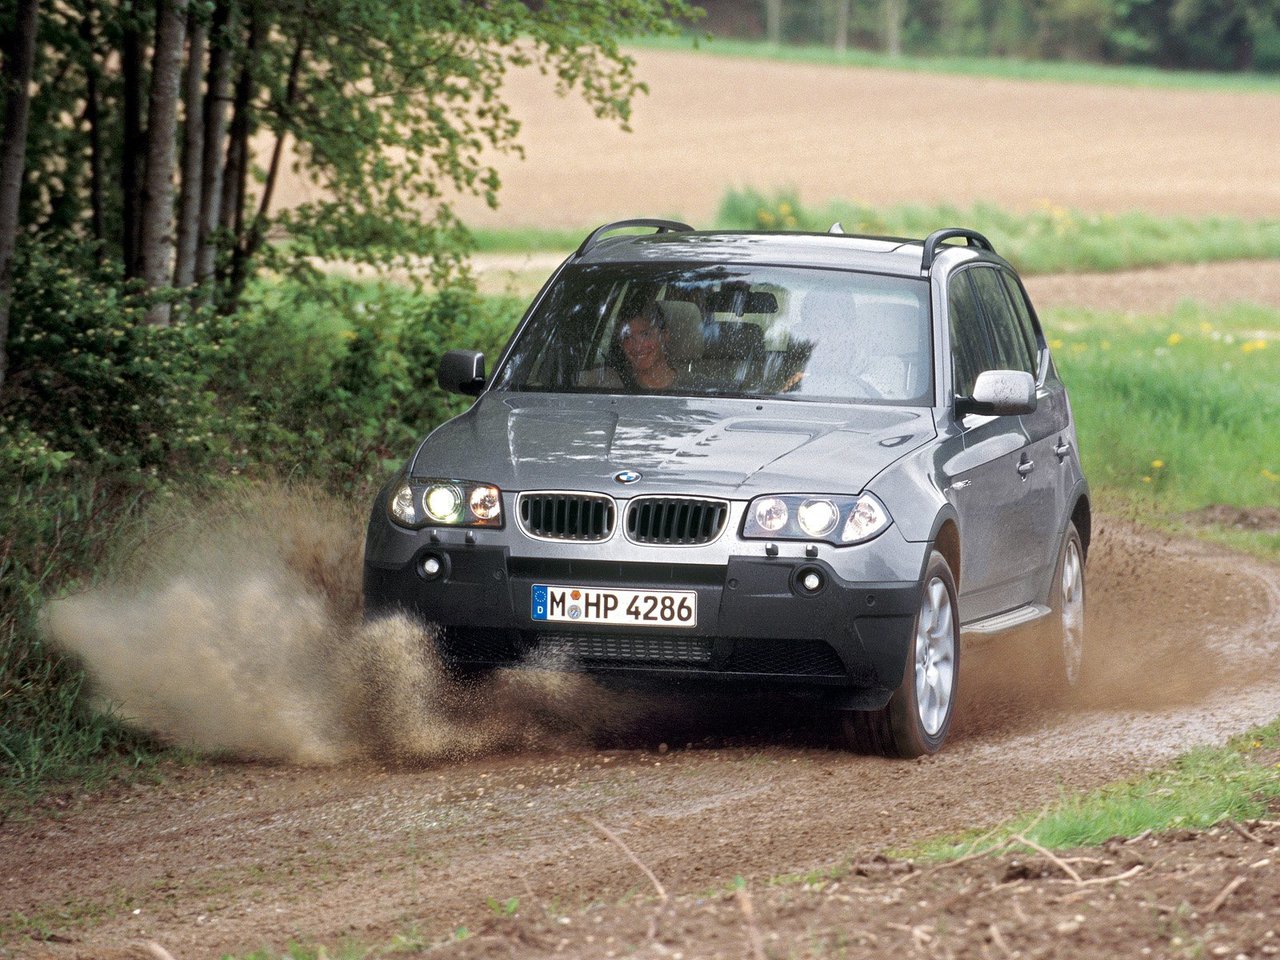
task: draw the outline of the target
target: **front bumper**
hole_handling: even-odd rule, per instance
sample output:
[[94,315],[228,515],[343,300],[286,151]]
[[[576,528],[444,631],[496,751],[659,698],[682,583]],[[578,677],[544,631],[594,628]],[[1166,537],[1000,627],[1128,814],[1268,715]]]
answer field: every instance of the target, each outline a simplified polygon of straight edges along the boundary
[[[766,556],[763,544],[737,543],[737,549],[759,549],[759,555],[731,553],[700,564],[697,550],[686,553],[689,563],[647,562],[638,551],[621,560],[605,559],[600,552],[573,557],[513,552],[511,543],[468,543],[459,530],[438,537],[386,529],[375,518],[366,550],[364,573],[365,614],[369,619],[401,612],[441,627],[438,644],[446,663],[463,668],[526,664],[593,672],[667,678],[734,680],[821,690],[835,705],[864,709],[881,707],[902,681],[921,595],[919,580],[852,579],[838,566],[849,554],[823,550],[828,556],[806,556],[803,544],[779,556]],[[611,626],[537,622],[532,619],[532,586],[545,583],[604,588],[690,590],[697,592],[698,624],[693,628],[629,629]],[[825,585],[814,594],[804,590],[799,579],[810,569],[821,573]],[[428,556],[439,562],[439,572],[429,578],[421,571]]]

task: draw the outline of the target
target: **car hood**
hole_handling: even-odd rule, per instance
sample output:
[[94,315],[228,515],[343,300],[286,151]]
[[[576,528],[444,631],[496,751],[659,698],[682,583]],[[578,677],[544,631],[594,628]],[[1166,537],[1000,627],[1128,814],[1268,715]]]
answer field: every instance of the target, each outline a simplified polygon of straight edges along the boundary
[[482,397],[467,413],[441,426],[422,443],[411,464],[411,475],[488,482],[509,490],[557,489],[619,491],[617,473],[636,471],[642,478],[626,490],[635,493],[676,493],[745,497],[767,492],[857,493],[884,468],[935,435],[931,410],[919,408],[720,398],[630,397],[495,392]]

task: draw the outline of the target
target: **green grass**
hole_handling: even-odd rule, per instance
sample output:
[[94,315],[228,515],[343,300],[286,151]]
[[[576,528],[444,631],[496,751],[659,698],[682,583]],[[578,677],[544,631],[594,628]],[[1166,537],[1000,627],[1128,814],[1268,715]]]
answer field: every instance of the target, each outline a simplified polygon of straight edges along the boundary
[[875,51],[849,50],[840,55],[832,47],[813,45],[773,45],[766,42],[709,37],[698,36],[633,38],[628,44],[639,49],[694,50],[707,55],[753,58],[787,62],[848,67],[865,67],[917,72],[1061,83],[1274,94],[1280,93],[1280,75],[1265,73],[1226,73],[1164,70],[1152,67],[1027,60],[987,57],[890,55]]
[[[792,192],[782,190],[767,194],[747,187],[726,192],[714,223],[693,226],[729,230],[779,229],[824,232],[837,220],[848,233],[921,237],[942,226],[967,226],[986,234],[999,253],[1024,272],[1109,271],[1166,264],[1280,257],[1280,220],[1248,221],[1232,217],[1166,217],[1139,212],[1085,213],[1044,202],[1031,211],[1015,212],[985,203],[968,206],[904,204],[881,210],[852,201],[838,200],[807,206]],[[526,228],[476,230],[475,237],[478,251],[523,253],[573,250],[597,224],[579,230]]]
[[1280,764],[1274,763],[1275,751],[1280,748],[1280,720],[1233,739],[1226,746],[1198,748],[1184,755],[1165,768],[1141,777],[1082,794],[1066,796],[1039,814],[1024,814],[984,834],[942,838],[917,847],[909,853],[919,859],[946,860],[1000,847],[1019,834],[1051,850],[1099,844],[1113,837],[1133,837],[1148,831],[1175,829],[1203,829],[1228,820],[1240,821],[1267,815],[1269,801],[1280,798]]
[[[1085,472],[1104,505],[1162,525],[1179,525],[1189,512],[1217,504],[1246,508],[1276,506],[1280,496],[1280,312],[1250,305],[1213,309],[1188,303],[1166,316],[1136,316],[1073,310],[1049,310],[1042,320],[1061,373],[1070,391]],[[1262,555],[1280,556],[1280,533],[1221,531],[1215,537]]]

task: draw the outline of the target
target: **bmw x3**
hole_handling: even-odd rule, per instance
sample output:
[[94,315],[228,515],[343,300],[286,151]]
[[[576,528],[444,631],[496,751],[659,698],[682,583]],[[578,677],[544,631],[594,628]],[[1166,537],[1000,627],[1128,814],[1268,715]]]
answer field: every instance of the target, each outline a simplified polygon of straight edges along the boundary
[[443,388],[477,398],[469,410],[431,432],[375,500],[363,560],[366,616],[404,613],[433,625],[441,659],[460,675],[531,662],[660,684],[690,681],[737,682],[808,696],[834,714],[852,745],[906,758],[936,752],[947,738],[957,700],[962,650],[987,637],[1034,644],[1062,685],[1078,684],[1084,660],[1084,570],[1092,523],[1070,405],[1033,307],[1017,274],[977,231],[948,227],[921,239],[779,232],[702,232],[668,220],[633,220],[602,226],[546,281],[491,370],[475,351],[449,351],[437,370]]

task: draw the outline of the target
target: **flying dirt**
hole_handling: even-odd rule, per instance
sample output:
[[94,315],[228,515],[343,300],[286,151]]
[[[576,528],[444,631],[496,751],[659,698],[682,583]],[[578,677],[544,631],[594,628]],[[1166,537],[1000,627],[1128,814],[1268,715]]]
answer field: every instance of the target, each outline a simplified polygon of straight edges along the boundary
[[583,677],[548,671],[510,671],[482,683],[459,684],[448,680],[434,654],[429,629],[399,616],[365,624],[360,618],[360,521],[349,509],[314,492],[263,488],[203,510],[198,520],[156,524],[165,534],[137,551],[118,582],[49,603],[46,626],[50,641],[85,664],[97,705],[166,742],[239,757],[326,766],[371,757],[411,763],[470,758],[493,752],[564,747],[609,729],[638,708],[640,700],[604,691]]

